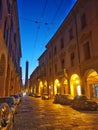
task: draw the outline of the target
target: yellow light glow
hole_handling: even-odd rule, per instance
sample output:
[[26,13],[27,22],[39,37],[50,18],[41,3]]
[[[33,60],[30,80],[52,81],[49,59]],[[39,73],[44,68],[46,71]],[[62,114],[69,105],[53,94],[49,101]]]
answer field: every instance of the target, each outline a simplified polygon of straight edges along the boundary
[[71,93],[74,97],[77,93],[78,94],[80,95],[81,93],[80,80],[79,76],[77,74],[73,74],[71,77],[70,83],[71,87]]
[[57,80],[56,78],[55,83],[58,84],[59,82],[58,78]]
[[71,91],[71,95],[74,96],[74,87],[72,83],[71,85],[71,89],[70,87]]
[[75,80],[76,84],[80,84],[80,83],[79,79],[77,79]]
[[40,87],[44,87],[43,86],[42,80],[39,84]]
[[51,89],[51,86],[49,86],[49,89]]
[[56,79],[54,83],[55,86],[60,86],[60,83],[58,79]]
[[64,83],[64,84],[68,84],[68,82],[65,78]]
[[81,86],[79,84],[77,87],[77,91],[78,95],[81,95]]
[[46,82],[45,80],[44,85],[47,86],[47,81]]
[[54,94],[57,94],[57,89],[55,85],[54,88]]

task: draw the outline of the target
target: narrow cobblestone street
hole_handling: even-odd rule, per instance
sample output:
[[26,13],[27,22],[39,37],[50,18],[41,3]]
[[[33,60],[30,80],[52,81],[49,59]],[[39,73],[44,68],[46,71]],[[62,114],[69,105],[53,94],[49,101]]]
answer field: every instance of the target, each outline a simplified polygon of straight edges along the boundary
[[18,112],[15,116],[15,119],[14,130],[97,130],[98,124],[98,111],[85,112],[81,112],[74,110],[69,106],[65,106],[57,104],[53,104],[53,100],[43,100],[40,98],[38,98],[30,97],[27,96],[23,98],[22,102],[18,107]]

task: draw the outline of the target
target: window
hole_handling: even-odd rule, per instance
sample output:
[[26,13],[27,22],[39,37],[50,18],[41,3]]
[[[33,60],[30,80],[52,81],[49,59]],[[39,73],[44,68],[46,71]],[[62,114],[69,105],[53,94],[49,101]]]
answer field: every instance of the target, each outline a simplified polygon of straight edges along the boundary
[[91,57],[90,52],[89,42],[88,42],[83,45],[84,53],[84,59],[86,60],[90,58]]
[[10,14],[10,5],[9,0],[7,0],[7,4],[8,14]]
[[8,38],[9,33],[9,29],[7,27],[6,34],[6,43],[8,47],[8,43],[9,41],[8,42],[9,38],[8,40],[9,36]]
[[7,26],[7,20],[5,20],[4,25],[4,32],[3,36],[6,44],[8,47],[9,40],[8,42],[9,38],[9,30]]
[[4,32],[3,36],[5,40],[6,43],[7,39],[7,20],[5,20],[4,25]]
[[69,40],[72,40],[73,38],[73,31],[72,27],[69,31]]
[[81,17],[81,29],[84,29],[85,28],[87,24],[86,17],[85,13],[83,13]]
[[54,50],[54,54],[58,53],[57,52],[57,49],[55,45]]
[[64,40],[65,39],[61,38],[61,49],[65,48],[64,47]]
[[55,74],[57,71],[57,64],[55,64],[54,68],[55,66]]
[[74,52],[72,52],[70,56],[71,62],[71,66],[74,66],[74,58],[75,60]]
[[61,62],[61,69],[64,69],[65,63],[64,59],[62,59]]
[[11,30],[13,30],[13,18],[11,18]]
[[51,52],[49,52],[49,59],[51,59]]

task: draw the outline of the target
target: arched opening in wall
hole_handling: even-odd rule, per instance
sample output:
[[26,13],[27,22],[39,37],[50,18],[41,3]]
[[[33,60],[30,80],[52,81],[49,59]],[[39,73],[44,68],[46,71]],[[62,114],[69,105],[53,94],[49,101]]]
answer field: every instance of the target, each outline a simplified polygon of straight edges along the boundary
[[10,65],[8,63],[7,72],[6,81],[6,85],[5,96],[9,96],[10,92]]
[[81,88],[80,79],[78,75],[77,74],[73,74],[70,79],[70,88],[71,90],[70,91],[72,96],[79,95],[81,95]]
[[48,88],[46,79],[43,84],[43,93],[48,93]]
[[57,78],[54,82],[54,95],[57,94],[61,94],[61,90],[60,83],[58,79]]
[[31,93],[36,94],[37,92],[37,86],[35,84],[32,88],[31,86]]
[[62,91],[61,89],[62,93],[63,94],[68,94],[69,93],[68,82],[68,81],[65,77],[62,82]]
[[44,91],[44,86],[42,81],[40,79],[39,83],[38,92],[38,94],[42,95]]
[[87,84],[88,96],[91,98],[98,98],[98,74],[95,70],[91,69],[93,70],[89,70],[89,72],[87,76]]
[[48,91],[50,97],[52,98],[54,95],[54,89],[53,82],[50,82],[49,86],[48,87],[49,90]]
[[5,87],[5,72],[6,62],[4,54],[2,54],[0,60],[0,95],[3,96],[5,89],[4,91]]

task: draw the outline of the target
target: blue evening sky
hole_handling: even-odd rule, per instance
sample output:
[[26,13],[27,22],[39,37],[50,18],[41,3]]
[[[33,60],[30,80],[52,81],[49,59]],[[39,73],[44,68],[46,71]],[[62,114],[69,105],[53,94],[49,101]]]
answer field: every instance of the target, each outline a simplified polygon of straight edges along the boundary
[[57,30],[73,6],[75,4],[76,0],[17,0],[18,2],[18,12],[19,18],[20,34],[21,44],[22,56],[21,60],[22,72],[22,78],[24,82],[25,77],[25,73],[26,61],[30,62],[29,63],[29,73],[28,78],[34,70],[38,65],[38,59],[45,50],[45,47],[46,45]]

